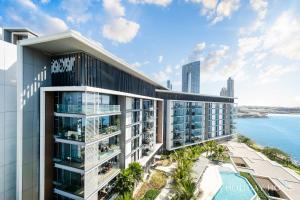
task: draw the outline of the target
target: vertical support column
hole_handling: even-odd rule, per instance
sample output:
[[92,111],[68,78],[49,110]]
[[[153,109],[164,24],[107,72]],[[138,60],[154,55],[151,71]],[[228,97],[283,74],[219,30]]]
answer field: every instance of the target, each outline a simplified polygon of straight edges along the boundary
[[163,101],[156,101],[157,111],[156,116],[157,114],[157,122],[156,127],[157,125],[156,134],[156,143],[163,143],[164,136],[163,134],[164,126],[163,128],[164,122],[163,124],[164,118],[164,114],[163,110],[164,112],[163,106],[164,108]]
[[121,150],[120,159],[120,168],[125,168],[126,152],[126,97],[124,96],[118,96],[118,103],[120,106],[121,113],[120,126],[121,131],[120,138],[120,146]]

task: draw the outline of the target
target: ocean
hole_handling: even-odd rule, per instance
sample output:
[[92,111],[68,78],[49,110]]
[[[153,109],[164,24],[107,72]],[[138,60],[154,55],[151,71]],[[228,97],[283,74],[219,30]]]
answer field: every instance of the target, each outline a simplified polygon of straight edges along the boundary
[[268,118],[240,118],[236,119],[236,124],[237,132],[250,138],[260,145],[265,146],[275,147],[280,149],[284,151],[290,155],[292,159],[298,163],[300,163],[300,115],[270,114],[272,115],[268,115]]

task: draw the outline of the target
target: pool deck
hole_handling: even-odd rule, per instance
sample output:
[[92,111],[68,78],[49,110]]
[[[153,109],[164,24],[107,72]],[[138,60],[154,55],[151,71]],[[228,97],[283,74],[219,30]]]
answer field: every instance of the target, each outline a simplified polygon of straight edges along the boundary
[[262,154],[252,149],[245,144],[230,141],[230,142],[225,143],[230,152],[230,157],[239,157],[243,159],[249,167],[245,168],[236,166],[237,170],[246,172],[250,173],[255,176],[259,176],[266,177],[272,180],[272,182],[292,200],[300,200],[300,176],[291,170],[286,168],[279,164],[275,162],[270,160]]
[[219,172],[219,166],[215,165],[208,166],[204,173],[200,183],[200,188],[201,194],[199,198],[197,199],[202,200],[211,200],[219,190],[221,188],[222,184],[222,179]]

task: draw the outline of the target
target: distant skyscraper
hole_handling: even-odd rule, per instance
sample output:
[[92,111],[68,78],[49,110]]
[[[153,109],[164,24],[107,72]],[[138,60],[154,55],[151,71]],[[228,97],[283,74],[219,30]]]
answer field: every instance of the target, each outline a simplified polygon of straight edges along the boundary
[[167,80],[167,88],[170,90],[172,90],[172,85],[170,80]]
[[182,66],[182,90],[183,92],[196,93],[200,93],[200,61],[196,61]]
[[227,91],[226,87],[223,87],[220,92],[220,96],[227,96]]
[[230,97],[234,97],[234,81],[230,76],[227,81],[227,96]]

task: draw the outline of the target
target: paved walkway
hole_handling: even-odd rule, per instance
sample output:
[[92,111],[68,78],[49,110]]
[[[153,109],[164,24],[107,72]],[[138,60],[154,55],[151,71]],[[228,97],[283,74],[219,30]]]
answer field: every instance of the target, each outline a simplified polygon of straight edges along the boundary
[[219,166],[215,165],[210,165],[205,171],[202,178],[200,185],[200,195],[199,200],[211,200],[221,187],[222,185],[222,179],[219,172]]
[[290,199],[299,200],[300,198],[300,180],[299,176],[295,172],[291,172],[291,170],[284,167],[277,163],[270,160],[265,156],[261,153],[257,152],[244,144],[233,142],[229,142],[226,144],[229,150],[232,157],[239,157],[243,159],[249,167],[249,169],[238,167],[236,168],[240,171],[245,171],[257,176],[267,177],[271,179],[275,185],[287,195]]

